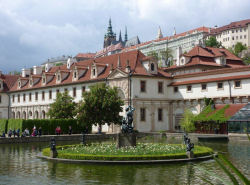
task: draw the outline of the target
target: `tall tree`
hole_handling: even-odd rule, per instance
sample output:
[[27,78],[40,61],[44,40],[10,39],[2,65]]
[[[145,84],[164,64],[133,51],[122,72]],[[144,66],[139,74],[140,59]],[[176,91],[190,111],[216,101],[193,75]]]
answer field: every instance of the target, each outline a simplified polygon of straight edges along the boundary
[[242,42],[237,42],[234,48],[234,54],[238,56],[240,52],[248,48],[241,43]]
[[106,122],[109,126],[112,123],[117,124],[121,124],[122,118],[123,117],[118,114],[123,111],[122,110],[123,103],[122,99],[118,96],[118,93],[117,88],[112,88],[103,84],[95,84],[97,85],[91,87],[89,92],[85,92],[83,95],[84,100],[79,103],[77,111],[78,112],[77,117],[81,124],[82,123],[89,126],[90,125],[104,125]]
[[156,60],[158,61],[159,60],[159,56],[157,52],[155,51],[150,51],[147,55],[147,56],[151,56]]
[[194,119],[194,114],[188,109],[186,109],[184,113],[184,117],[181,119],[180,124],[182,129],[186,132],[191,132],[195,130]]
[[218,48],[221,47],[221,43],[217,41],[215,37],[214,36],[210,36],[210,38],[209,39],[205,41],[205,45],[208,47],[214,47]]
[[50,108],[47,114],[51,118],[58,119],[65,118],[63,119],[70,118],[74,118],[76,114],[75,110],[76,108],[76,103],[74,102],[72,97],[68,95],[68,93],[67,91],[62,94],[63,93],[58,93],[56,98],[55,102],[50,105]]
[[172,58],[173,60],[172,50],[170,48],[166,48],[166,49],[160,52],[160,54],[162,58],[165,62],[165,63],[168,67],[172,65]]

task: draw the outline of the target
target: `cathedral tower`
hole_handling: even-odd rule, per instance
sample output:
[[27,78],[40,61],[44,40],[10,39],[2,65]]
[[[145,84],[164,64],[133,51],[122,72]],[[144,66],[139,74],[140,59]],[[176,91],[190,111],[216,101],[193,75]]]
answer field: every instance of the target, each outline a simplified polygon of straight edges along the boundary
[[112,27],[111,18],[109,20],[109,25],[107,31],[107,32],[104,37],[104,43],[103,47],[105,48],[112,44],[112,43],[116,41],[116,34],[112,31]]

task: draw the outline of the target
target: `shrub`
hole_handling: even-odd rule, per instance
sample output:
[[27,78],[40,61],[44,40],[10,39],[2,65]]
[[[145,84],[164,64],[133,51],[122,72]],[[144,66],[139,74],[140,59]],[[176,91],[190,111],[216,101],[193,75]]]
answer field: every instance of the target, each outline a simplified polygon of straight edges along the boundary
[[7,128],[8,120],[4,119],[1,119],[0,122],[0,134],[4,133],[3,132],[7,133]]
[[8,125],[7,130],[12,129],[12,130],[15,129],[17,130],[19,128],[21,130],[24,130],[26,128],[23,129],[23,121],[25,120],[19,119],[9,119],[8,121]]

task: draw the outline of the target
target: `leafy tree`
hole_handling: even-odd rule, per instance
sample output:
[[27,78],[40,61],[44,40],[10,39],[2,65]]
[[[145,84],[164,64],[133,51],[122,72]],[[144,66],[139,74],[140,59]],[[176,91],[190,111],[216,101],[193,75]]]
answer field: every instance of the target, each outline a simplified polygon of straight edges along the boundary
[[50,108],[47,114],[50,118],[59,119],[63,118],[65,119],[70,118],[74,118],[76,114],[75,110],[76,108],[76,103],[74,102],[72,97],[68,95],[68,93],[67,91],[63,93],[58,93],[56,98],[55,102],[50,105]]
[[159,56],[157,52],[153,51],[150,51],[147,56],[151,56],[156,60],[158,61],[159,60]]
[[237,42],[234,48],[234,54],[238,56],[240,52],[248,48],[241,43],[242,42]]
[[171,66],[173,57],[172,52],[172,50],[170,48],[166,48],[166,49],[160,52],[162,59],[167,62],[167,66]]
[[209,39],[205,41],[205,45],[208,47],[214,47],[218,48],[221,47],[221,43],[217,41],[215,37],[214,36],[210,36],[210,38]]
[[121,124],[122,118],[123,117],[118,114],[123,111],[122,110],[123,102],[119,96],[118,97],[118,93],[117,88],[113,88],[109,87],[104,84],[95,84],[97,85],[91,87],[89,92],[85,92],[83,95],[84,101],[81,101],[78,106],[77,113],[78,111],[77,118],[79,120],[81,124],[82,123],[89,126],[90,125],[104,125],[106,122],[109,126],[112,123],[117,124]]
[[195,130],[194,119],[195,116],[194,115],[189,109],[186,109],[184,113],[184,117],[181,119],[180,124],[182,129],[186,132],[191,132]]

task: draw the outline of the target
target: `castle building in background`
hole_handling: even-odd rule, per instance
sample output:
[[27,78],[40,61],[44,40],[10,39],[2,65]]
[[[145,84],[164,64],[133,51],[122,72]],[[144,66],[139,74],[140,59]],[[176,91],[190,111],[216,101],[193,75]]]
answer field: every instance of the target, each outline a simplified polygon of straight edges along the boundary
[[148,55],[152,52],[156,52],[160,56],[160,60],[162,64],[163,67],[167,67],[169,63],[169,61],[164,61],[164,60],[161,56],[160,52],[168,49],[171,53],[173,57],[172,61],[178,58],[177,55],[178,50],[180,49],[184,52],[187,52],[191,50],[194,46],[199,45],[204,45],[205,39],[208,34],[210,29],[207,27],[202,26],[198,28],[181,33],[177,34],[175,29],[174,27],[174,32],[172,36],[169,36],[163,37],[162,31],[161,31],[160,27],[159,27],[156,39],[139,44],[129,47],[124,48],[123,51],[137,50],[138,49],[139,50],[146,55]]
[[221,45],[227,48],[235,48],[233,47],[237,44],[235,43],[241,42],[241,43],[249,48],[250,46],[250,19],[245,19],[247,20],[243,20],[235,22],[231,22],[230,24],[220,27],[211,30],[211,31],[208,36],[215,36],[217,40],[223,44]]

